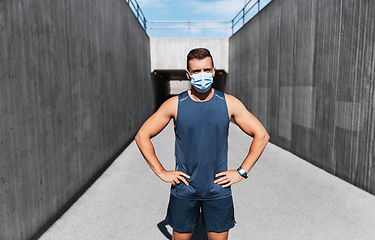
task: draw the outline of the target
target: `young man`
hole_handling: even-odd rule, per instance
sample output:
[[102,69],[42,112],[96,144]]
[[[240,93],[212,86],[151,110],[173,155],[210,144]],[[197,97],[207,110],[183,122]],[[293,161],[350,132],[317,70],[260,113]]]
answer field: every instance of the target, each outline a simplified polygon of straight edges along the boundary
[[[211,87],[215,73],[213,59],[208,49],[198,48],[190,51],[187,57],[187,67],[186,74],[192,85],[191,89],[167,100],[144,124],[136,135],[136,142],[143,156],[151,168],[160,179],[171,184],[171,193],[166,220],[173,229],[173,240],[190,239],[197,225],[199,215],[201,210],[203,222],[207,230],[208,239],[228,239],[229,228],[235,227],[233,204],[230,186],[245,178],[260,156],[267,144],[269,137],[263,126],[244,106],[239,100],[232,96],[221,92]],[[248,154],[239,168],[235,170],[227,170],[227,164],[228,142],[227,144],[229,122],[232,117],[240,128],[246,133],[254,138]],[[176,169],[168,171],[164,169],[157,157],[150,139],[159,133],[169,122],[172,117],[174,119],[175,129],[175,151]]]

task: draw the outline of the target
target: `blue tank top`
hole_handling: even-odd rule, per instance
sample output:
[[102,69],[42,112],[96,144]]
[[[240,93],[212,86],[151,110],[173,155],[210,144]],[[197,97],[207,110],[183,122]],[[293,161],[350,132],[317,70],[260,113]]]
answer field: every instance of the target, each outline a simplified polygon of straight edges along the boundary
[[224,198],[231,195],[231,188],[222,188],[222,186],[214,183],[215,175],[220,172],[227,170],[228,138],[229,117],[224,93],[214,89],[214,94],[209,100],[202,102],[198,102],[191,99],[187,91],[178,95],[178,108],[177,117],[175,123],[175,155],[176,165],[175,170],[184,172],[190,176],[188,187],[183,183],[171,187],[171,194],[177,197],[198,200],[208,200]]

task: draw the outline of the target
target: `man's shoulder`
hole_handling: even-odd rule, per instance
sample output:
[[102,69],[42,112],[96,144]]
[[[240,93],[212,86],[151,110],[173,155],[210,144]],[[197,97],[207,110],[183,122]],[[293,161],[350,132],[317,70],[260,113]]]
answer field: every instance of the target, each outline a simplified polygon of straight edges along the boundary
[[159,110],[167,111],[170,112],[168,111],[173,111],[175,110],[178,103],[178,95],[174,96],[173,96],[168,99],[160,106]]
[[188,91],[190,90],[187,90],[182,92],[175,96],[178,98],[180,98],[180,99],[185,97],[189,95]]
[[172,105],[178,102],[179,95],[174,95],[176,96],[173,96],[166,100],[163,104],[164,106],[164,104],[169,105],[173,104]]
[[214,93],[217,95],[223,96],[224,98],[225,94],[224,92],[217,89],[214,89]]
[[234,101],[239,101],[237,98],[232,95],[225,93],[223,93],[227,101],[233,102]]
[[225,92],[225,97],[227,104],[228,109],[230,113],[234,113],[238,110],[244,111],[242,110],[246,109],[241,101],[237,98],[229,94],[226,94]]

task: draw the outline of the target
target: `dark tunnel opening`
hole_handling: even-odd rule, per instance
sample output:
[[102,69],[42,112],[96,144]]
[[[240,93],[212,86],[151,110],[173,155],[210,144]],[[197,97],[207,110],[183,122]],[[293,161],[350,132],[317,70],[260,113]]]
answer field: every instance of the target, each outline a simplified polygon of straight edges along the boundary
[[[190,82],[187,78],[184,70],[154,70],[152,74],[153,75],[153,79],[155,94],[155,103],[156,111],[161,105],[161,104],[169,98],[178,94],[186,90],[191,88]],[[225,92],[225,89],[227,73],[223,70],[215,70],[215,74],[214,81],[212,86],[216,89]]]

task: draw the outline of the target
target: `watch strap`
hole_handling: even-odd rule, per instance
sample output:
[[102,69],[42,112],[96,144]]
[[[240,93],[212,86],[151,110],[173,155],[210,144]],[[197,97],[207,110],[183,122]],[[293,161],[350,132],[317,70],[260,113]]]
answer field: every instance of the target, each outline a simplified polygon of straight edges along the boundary
[[[246,171],[243,167],[239,167],[237,170],[240,175],[244,178],[247,179],[248,177]],[[244,170],[242,172],[242,174],[240,170]]]

